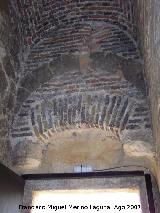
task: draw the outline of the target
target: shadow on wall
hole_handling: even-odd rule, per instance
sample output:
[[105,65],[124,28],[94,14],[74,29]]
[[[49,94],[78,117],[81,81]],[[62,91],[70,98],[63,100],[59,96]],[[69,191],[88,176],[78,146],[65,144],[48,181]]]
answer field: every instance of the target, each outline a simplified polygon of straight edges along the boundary
[[19,212],[18,206],[21,204],[22,204],[24,191],[24,180],[20,177],[12,172],[12,171],[0,164],[0,212],[3,213],[15,213]]

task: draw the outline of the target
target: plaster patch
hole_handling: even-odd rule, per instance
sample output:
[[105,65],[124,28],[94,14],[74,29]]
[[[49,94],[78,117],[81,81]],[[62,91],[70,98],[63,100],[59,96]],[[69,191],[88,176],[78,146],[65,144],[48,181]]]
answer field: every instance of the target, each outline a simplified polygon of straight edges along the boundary
[[131,157],[145,157],[153,159],[154,158],[153,147],[149,143],[142,141],[130,141],[130,142],[123,145],[124,150],[125,154]]

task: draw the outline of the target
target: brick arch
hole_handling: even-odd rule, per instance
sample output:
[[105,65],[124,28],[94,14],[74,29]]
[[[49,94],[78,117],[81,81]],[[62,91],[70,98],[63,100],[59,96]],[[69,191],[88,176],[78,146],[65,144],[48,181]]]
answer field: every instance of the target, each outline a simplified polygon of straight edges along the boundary
[[145,99],[142,95],[131,83],[124,79],[116,73],[98,72],[100,73],[92,72],[83,74],[77,71],[71,71],[67,73],[59,74],[33,92],[27,100],[23,104],[20,111],[16,116],[13,124],[11,133],[13,146],[20,141],[37,141],[41,140],[45,142],[57,131],[63,131],[67,129],[82,128],[99,128],[105,131],[111,131],[116,137],[120,137],[121,133],[125,130],[130,131],[143,131],[151,128],[149,110]]
[[[48,63],[52,60],[60,59],[61,55],[71,53],[80,52],[86,49],[86,43],[92,38],[93,44],[95,40],[93,30],[93,28],[99,29],[99,25],[105,25],[108,32],[104,35],[104,30],[100,30],[100,34],[98,40],[93,46],[106,54],[112,53],[127,59],[138,59],[140,56],[136,41],[136,28],[134,22],[134,1],[130,0],[125,1],[117,0],[110,1],[106,0],[96,1],[95,0],[91,1],[52,1],[42,0],[26,1],[18,0],[18,6],[21,19],[21,23],[23,28],[23,33],[25,44],[30,50],[24,64],[24,72],[21,77],[22,79],[26,73],[30,73],[44,63]],[[83,41],[87,39],[87,42]]]
[[[21,104],[28,95],[40,85],[36,82],[42,83],[53,77],[46,67],[51,63],[55,63],[60,64],[62,60],[62,57],[72,54],[74,55],[78,54],[80,55],[87,51],[90,55],[94,52],[100,52],[106,55],[113,54],[121,57],[127,60],[135,60],[140,59],[140,56],[136,39],[136,30],[134,16],[134,0],[129,0],[125,1],[119,0],[115,0],[111,1],[107,0],[94,1],[69,1],[39,0],[29,1],[17,0],[17,3],[23,40],[25,44],[24,60],[22,64],[22,71],[18,74],[17,103],[16,107]],[[41,75],[43,72],[44,79],[40,81],[37,81]],[[41,66],[44,71],[40,72]]]
[[98,28],[94,31],[90,25],[91,24],[82,24],[77,27],[73,27],[68,28],[68,26],[54,31],[44,38],[36,45],[31,50],[27,60],[25,66],[27,72],[37,68],[44,63],[49,63],[50,61],[59,60],[62,55],[68,54],[80,54],[85,51],[91,53],[96,52],[101,52],[105,54],[114,54],[126,59],[139,59],[140,55],[137,46],[136,42],[130,35],[116,27],[112,25],[96,27]]
[[38,39],[43,36],[44,31],[48,31],[50,29],[55,27],[60,28],[75,22],[78,20],[79,22],[83,22],[87,20],[94,21],[96,20],[101,21],[105,21],[109,20],[120,26],[124,29],[128,28],[132,32],[134,32],[134,1],[130,0],[126,1],[118,0],[107,1],[105,0],[97,1],[93,0],[88,2],[89,1],[75,1],[77,0],[69,1],[57,1],[59,0],[54,1],[42,0],[26,1],[18,0],[17,2],[20,15],[21,15],[21,21],[24,27],[24,35],[30,44],[30,39],[36,43],[36,39]]

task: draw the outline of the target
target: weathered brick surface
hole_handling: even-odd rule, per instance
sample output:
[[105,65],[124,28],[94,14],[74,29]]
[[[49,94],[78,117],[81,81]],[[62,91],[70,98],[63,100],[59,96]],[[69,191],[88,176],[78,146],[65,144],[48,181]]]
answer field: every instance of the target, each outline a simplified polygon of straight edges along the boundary
[[13,147],[17,142],[17,141],[30,140],[34,141],[45,140],[57,131],[63,131],[67,129],[82,128],[89,128],[94,127],[103,129],[107,131],[113,131],[116,137],[120,137],[121,132],[126,129],[131,131],[134,130],[138,131],[151,128],[150,119],[150,114],[147,102],[145,98],[140,91],[137,90],[131,83],[124,79],[120,79],[120,75],[110,73],[102,72],[97,73],[95,72],[83,74],[79,72],[70,72],[66,74],[59,75],[43,85],[30,96],[27,101],[23,103],[21,110],[16,116],[12,130],[12,143]]
[[[60,63],[62,55],[75,54],[83,54],[85,51],[91,54],[95,52],[102,52],[105,54],[114,54],[126,59],[140,59],[139,50],[137,44],[137,35],[134,17],[135,13],[135,6],[133,0],[123,1],[119,0],[109,1],[100,0],[84,1],[48,1],[36,0],[30,1],[15,0],[11,1],[9,10],[11,19],[10,18],[11,24],[9,28],[13,33],[12,39],[10,39],[11,48],[10,52],[14,60],[14,65],[8,61],[8,65],[5,67],[11,67],[12,64],[17,73],[9,73],[16,79],[12,87],[16,85],[15,91],[19,93],[24,94],[28,93],[29,89],[24,83],[30,80],[35,75],[39,75],[38,68],[43,65],[58,60]],[[37,87],[36,79],[29,85],[35,90]],[[9,96],[9,105],[13,105],[13,98],[11,93]],[[2,86],[5,87],[6,82],[5,78]],[[18,105],[21,105],[22,102],[18,99]],[[50,73],[46,72],[46,76],[50,76]],[[44,81],[42,83],[46,81],[46,77],[44,77]]]
[[77,54],[86,51],[92,52],[99,51],[106,53],[105,54],[112,53],[127,59],[139,59],[139,52],[136,40],[137,40],[136,29],[134,21],[134,1],[130,0],[126,1],[117,0],[111,1],[107,0],[77,1],[50,1],[46,0],[44,1],[40,0],[27,1],[17,0],[17,6],[20,19],[21,33],[25,47],[30,50],[25,60],[24,74],[20,77],[24,79],[27,74],[31,72],[36,68],[45,63],[56,60],[58,58],[60,61],[60,56],[65,54],[72,53]]
[[[151,132],[150,114],[146,97],[141,92],[144,88],[142,77],[142,69],[137,61],[140,61],[139,49],[137,43],[137,30],[135,24],[135,1],[131,0],[124,1],[122,0],[89,0],[70,1],[38,0],[27,1],[17,0],[11,0],[9,6],[3,7],[3,11],[0,10],[0,55],[0,75],[1,79],[0,90],[0,147],[1,151],[0,160],[7,162],[11,161],[10,150],[10,145],[18,147],[16,153],[21,154],[19,147],[29,147],[30,151],[32,146],[24,143],[33,143],[33,147],[38,142],[47,140],[54,132],[77,128],[99,128],[104,130],[113,132],[115,136],[119,138],[124,131],[140,134],[145,131]],[[34,153],[31,151],[32,160],[34,161]],[[136,60],[138,66],[133,65]],[[98,60],[95,54],[99,53]],[[13,114],[16,110],[19,114]],[[14,123],[11,122],[14,115]],[[25,149],[24,153],[29,153]]]
[[117,0],[111,1],[98,0],[86,1],[75,1],[77,0],[67,2],[65,1],[44,1],[40,0],[40,1],[35,0],[31,1],[26,1],[18,0],[17,3],[19,10],[20,15],[21,13],[21,20],[24,27],[23,31],[26,41],[29,44],[39,41],[39,39],[43,37],[45,33],[49,31],[53,28],[59,28],[63,26],[62,28],[67,25],[70,26],[75,25],[81,23],[85,21],[104,21],[118,25],[124,30],[128,30],[134,33],[134,28],[133,23],[134,19],[133,14],[134,6],[132,0],[126,1],[121,1]]
[[[9,148],[9,143],[16,150],[15,155],[18,154],[21,159],[21,150],[24,146],[24,164],[17,160],[22,166],[28,163],[29,157],[33,157],[30,165],[34,162],[37,166],[41,159],[34,161],[34,154],[31,150],[37,142],[44,141],[48,140],[55,132],[77,128],[97,128],[112,132],[117,137],[125,140],[125,135],[130,138],[144,141],[147,137],[143,140],[143,135],[151,133],[150,113],[147,100],[144,94],[143,69],[137,41],[137,29],[135,25],[136,10],[134,0],[89,0],[72,0],[68,1],[50,0],[34,0],[30,1],[18,0],[10,0],[10,7],[2,15],[0,39],[4,46],[0,52],[0,74],[2,81],[0,85],[0,100],[2,104],[0,107],[0,116],[0,128],[2,159],[6,158]],[[10,119],[14,116],[14,121],[12,124]],[[10,143],[9,140],[9,133],[8,129],[10,129]],[[39,154],[42,151],[40,147]],[[10,12],[10,19],[8,15]]]

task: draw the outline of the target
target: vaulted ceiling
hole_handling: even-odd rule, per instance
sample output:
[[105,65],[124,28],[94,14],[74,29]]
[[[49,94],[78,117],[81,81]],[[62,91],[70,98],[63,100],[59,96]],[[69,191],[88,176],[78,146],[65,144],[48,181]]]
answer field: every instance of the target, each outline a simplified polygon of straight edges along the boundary
[[[116,0],[110,1],[103,0],[99,1],[43,1],[24,1],[18,0],[17,5],[16,12],[19,16],[20,21],[19,24],[19,28],[22,36],[21,40],[24,45],[22,73],[19,80],[22,88],[19,92],[18,97],[18,102],[27,91],[22,87],[26,88],[26,78],[28,84],[32,84],[27,87],[33,87],[34,90],[37,78],[39,76],[39,72],[38,68],[45,64],[47,64],[56,61],[60,61],[62,56],[68,54],[77,55],[81,55],[85,53],[89,55],[88,57],[96,52],[104,53],[104,55],[113,54],[118,56],[124,59],[140,61],[140,55],[137,42],[137,37],[134,17],[135,15],[135,8],[134,1],[129,0],[127,1],[120,1]],[[44,82],[51,77],[49,73],[45,71],[44,77]],[[136,74],[140,75],[140,70],[135,70]],[[38,79],[38,82],[43,83],[43,79]]]
[[[37,149],[39,154],[44,150],[49,150],[49,145],[57,132],[61,132],[61,136],[66,133],[75,130],[74,135],[80,130],[85,134],[87,128],[93,133],[98,129],[105,131],[122,144],[140,141],[139,145],[146,142],[146,146],[150,145],[151,147],[144,151],[141,156],[148,152],[152,152],[152,138],[150,113],[146,93],[143,75],[143,66],[138,43],[138,38],[136,23],[136,12],[135,1],[110,0],[75,1],[38,0],[30,1],[18,0],[11,3],[11,12],[16,14],[18,21],[18,29],[20,33],[21,55],[18,78],[17,98],[15,108],[15,115],[11,130],[11,144],[15,154],[13,157],[15,166],[28,168],[31,167],[38,167],[43,162],[41,154],[35,155],[35,151],[31,151],[31,147]],[[94,149],[96,150],[96,145],[92,141]],[[62,167],[65,169],[65,162]],[[124,147],[120,150],[124,152]]]
[[[11,34],[14,38],[8,47],[7,56],[2,62],[4,71],[11,71],[4,76],[4,84],[6,75],[10,86],[2,88],[5,92],[4,100],[6,100],[8,112],[10,142],[12,153],[12,159],[14,166],[20,168],[20,172],[27,173],[31,168],[34,173],[38,167],[38,172],[71,171],[66,157],[59,171],[60,158],[52,159],[53,168],[48,170],[49,164],[43,162],[50,157],[48,153],[52,153],[50,145],[56,146],[56,141],[64,140],[73,142],[72,136],[79,135],[80,139],[85,134],[86,141],[90,141],[89,146],[93,143],[94,148],[90,150],[87,144],[82,140],[83,149],[88,151],[88,155],[97,150],[98,146],[92,136],[99,137],[103,144],[94,160],[101,154],[101,161],[96,166],[97,170],[102,164],[105,153],[102,149],[106,149],[106,153],[112,150],[110,142],[107,146],[107,139],[112,137],[114,145],[117,140],[115,147],[121,157],[117,160],[112,160],[114,167],[118,162],[132,162],[132,158],[148,156],[154,162],[154,148],[151,125],[151,117],[143,73],[143,62],[139,44],[137,24],[136,4],[134,0],[61,0],[12,0],[8,10],[9,17],[10,35],[5,32],[5,36],[10,42]],[[80,140],[74,138],[75,142],[67,145],[75,150],[81,145]],[[93,156],[87,161],[83,153],[74,164],[79,163],[81,159],[91,164]],[[62,150],[69,150],[63,143]],[[131,157],[129,161],[127,156]],[[105,156],[106,167],[107,161]]]

